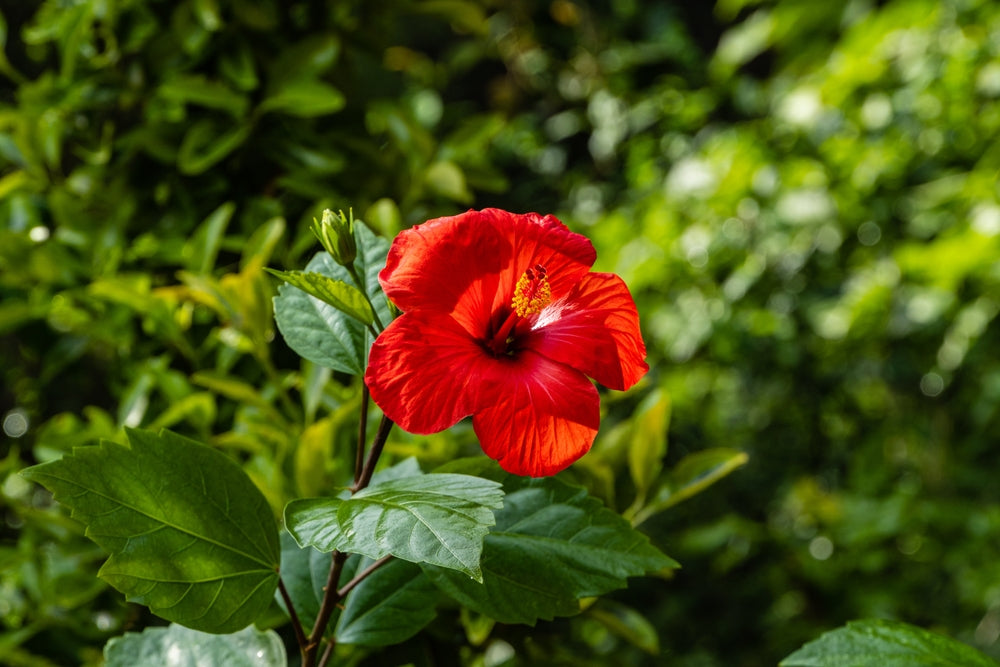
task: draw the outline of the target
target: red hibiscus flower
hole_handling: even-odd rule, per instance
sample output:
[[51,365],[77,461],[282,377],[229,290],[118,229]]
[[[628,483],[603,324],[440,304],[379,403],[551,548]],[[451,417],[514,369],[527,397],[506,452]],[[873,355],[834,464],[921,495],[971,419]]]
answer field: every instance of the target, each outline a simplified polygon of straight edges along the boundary
[[609,388],[625,391],[648,371],[635,305],[624,282],[614,274],[589,272],[597,254],[587,237],[571,232],[555,217],[487,209],[431,220],[399,234],[392,244],[380,281],[388,297],[404,312],[382,332],[372,347],[365,379],[373,399],[388,417],[409,432],[427,434],[444,430],[470,414],[483,451],[511,473],[538,477],[555,474],[589,451],[599,425],[599,394],[587,375]]

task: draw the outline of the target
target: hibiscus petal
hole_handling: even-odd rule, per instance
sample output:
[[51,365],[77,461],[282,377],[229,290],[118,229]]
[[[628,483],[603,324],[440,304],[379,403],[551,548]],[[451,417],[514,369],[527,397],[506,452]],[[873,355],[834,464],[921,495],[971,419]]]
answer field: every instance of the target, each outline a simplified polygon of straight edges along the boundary
[[589,269],[596,258],[596,252],[588,238],[572,232],[552,215],[542,216],[536,213],[516,214],[496,209],[485,209],[481,211],[472,210],[459,215],[434,219],[400,233],[393,242],[380,281],[388,297],[404,311],[425,309],[451,313],[474,338],[486,337],[491,321],[494,327],[509,313],[515,285],[526,269],[539,265],[545,266],[553,298],[557,299],[568,292]]
[[486,387],[480,379],[490,374],[490,366],[499,364],[451,317],[430,311],[413,311],[400,316],[381,333],[371,348],[365,381],[375,402],[387,416],[408,432],[426,434],[444,430],[475,411],[482,401],[481,396]]
[[562,364],[556,363],[530,351],[526,351],[500,367],[491,367],[491,387],[500,388],[491,404],[473,414],[473,425],[484,452],[499,463],[503,469],[514,474],[536,477],[551,475],[567,467],[590,449],[599,425],[599,398],[596,388],[583,374]]
[[509,241],[499,234],[488,218],[481,217],[475,210],[464,214],[434,219],[400,232],[391,245],[386,264],[379,277],[386,295],[403,311],[424,309],[447,313],[452,312],[472,335],[482,337],[489,319],[496,289],[497,275],[510,264],[512,253]]
[[635,384],[649,369],[645,361],[646,351],[641,335],[636,307],[627,287],[617,275],[604,273],[589,273],[562,299],[551,304],[540,313],[531,330],[524,337],[522,344],[548,358],[568,365],[588,375],[610,389],[625,390]]
[[552,215],[542,216],[536,213],[514,214],[496,209],[485,209],[481,214],[483,218],[491,221],[498,233],[509,242],[514,254],[509,264],[500,275],[495,290],[495,298],[491,305],[494,311],[509,309],[516,282],[527,269],[539,265],[545,267],[553,299],[558,299],[569,291],[583,275],[587,273],[596,259],[596,252],[591,242],[585,236],[572,232],[560,221]]

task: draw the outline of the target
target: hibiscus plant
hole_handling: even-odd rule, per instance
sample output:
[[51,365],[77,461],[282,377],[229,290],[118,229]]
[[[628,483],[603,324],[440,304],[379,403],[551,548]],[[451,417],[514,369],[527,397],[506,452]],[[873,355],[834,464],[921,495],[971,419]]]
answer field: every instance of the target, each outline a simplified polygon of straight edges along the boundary
[[[87,535],[110,554],[98,576],[172,625],[112,639],[104,649],[108,665],[183,664],[196,658],[226,665],[274,665],[286,662],[285,638],[294,636],[303,666],[327,665],[349,646],[376,647],[402,642],[422,630],[442,607],[459,608],[490,623],[525,624],[576,614],[595,597],[626,586],[629,577],[663,574],[678,566],[635,527],[645,518],[693,494],[746,460],[731,455],[694,464],[684,483],[664,484],[646,502],[644,489],[624,517],[557,475],[590,450],[602,415],[596,383],[613,390],[629,390],[648,373],[637,311],[627,286],[616,275],[591,271],[596,257],[592,243],[550,216],[487,209],[433,220],[404,231],[390,244],[349,215],[326,212],[313,229],[323,247],[303,271],[271,271],[284,281],[274,301],[276,322],[288,346],[305,359],[332,370],[359,394],[350,404],[358,420],[353,473],[314,497],[293,499],[276,518],[261,487],[231,455],[169,431],[127,430],[127,445],[104,441],[26,470],[24,476],[47,487],[87,528]],[[415,458],[382,455],[395,425],[412,434],[433,434],[468,418],[484,453],[423,471]],[[628,459],[642,476],[660,471],[663,451],[653,451],[650,460]],[[664,401],[658,402],[652,429],[665,438]]]

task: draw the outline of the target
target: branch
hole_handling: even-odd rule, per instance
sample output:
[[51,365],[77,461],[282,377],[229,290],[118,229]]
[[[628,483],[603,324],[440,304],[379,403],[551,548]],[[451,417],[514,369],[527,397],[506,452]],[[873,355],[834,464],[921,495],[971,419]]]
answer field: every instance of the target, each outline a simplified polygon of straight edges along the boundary
[[307,642],[302,625],[289,594],[284,584],[283,580],[279,576],[278,587],[279,591],[284,602],[292,623],[296,638],[300,651],[304,652]]
[[387,555],[375,561],[361,572],[351,579],[350,581],[337,591],[338,597],[342,599],[356,586],[391,559],[392,555]]
[[351,488],[352,494],[365,488],[369,484],[374,471],[375,466],[381,454],[390,430],[393,424],[392,420],[383,415],[373,442],[372,448],[369,454],[360,478]]
[[322,637],[334,609],[341,598],[337,593],[337,586],[343,566],[347,558],[347,554],[334,550],[332,558],[331,567],[327,582],[324,588],[325,593],[311,634],[304,652],[303,667],[313,667],[316,663],[316,653],[322,640]]
[[370,394],[367,386],[362,377],[362,391],[361,406],[355,464],[354,481],[356,486],[361,476],[364,459],[364,455]]

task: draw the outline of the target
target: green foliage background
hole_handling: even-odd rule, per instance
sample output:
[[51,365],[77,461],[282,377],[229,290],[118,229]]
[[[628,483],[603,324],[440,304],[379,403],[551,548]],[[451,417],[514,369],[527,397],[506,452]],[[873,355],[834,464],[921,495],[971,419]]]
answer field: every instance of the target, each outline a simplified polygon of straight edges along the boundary
[[[0,413],[0,661],[13,665],[97,663],[105,639],[153,621],[93,576],[104,555],[61,510],[14,472],[102,437],[120,440],[123,426],[169,427],[237,455],[278,514],[287,499],[318,492],[349,473],[357,385],[298,359],[275,336],[271,304],[276,284],[261,267],[302,269],[316,248],[307,223],[325,207],[348,208],[388,239],[406,225],[473,206],[552,212],[596,241],[599,269],[621,273],[637,298],[653,370],[644,384],[625,397],[607,396],[608,418],[594,451],[572,473],[619,511],[657,492],[636,464],[665,428],[639,400],[658,388],[670,403],[668,467],[692,452],[724,446],[748,452],[750,463],[704,495],[645,519],[641,527],[684,567],[670,581],[650,580],[569,620],[492,629],[455,611],[408,644],[367,659],[431,664],[449,654],[466,664],[491,664],[503,639],[523,663],[739,665],[773,664],[806,641],[852,618],[877,616],[933,627],[1000,657],[1000,456],[1000,190],[1000,7],[985,0],[909,0],[830,2],[721,0],[712,7],[683,2],[479,1],[53,0],[4,3],[0,20]],[[434,464],[477,450],[469,428],[426,438],[394,437],[388,451]]]

